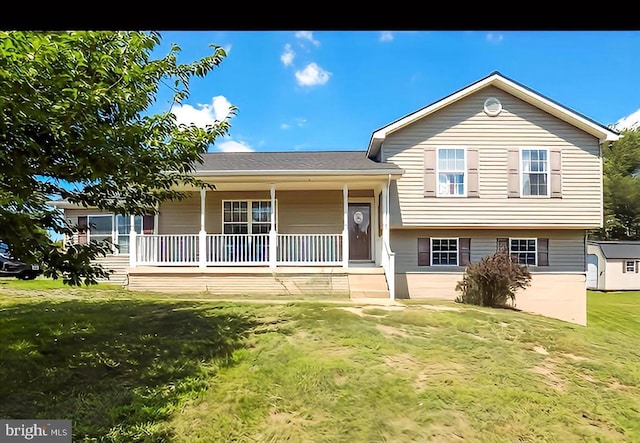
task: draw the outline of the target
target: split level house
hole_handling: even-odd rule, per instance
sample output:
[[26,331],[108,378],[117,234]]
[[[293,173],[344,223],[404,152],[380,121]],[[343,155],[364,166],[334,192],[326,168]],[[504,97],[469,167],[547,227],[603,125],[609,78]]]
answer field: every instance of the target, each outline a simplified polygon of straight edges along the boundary
[[602,146],[617,140],[620,134],[496,71],[485,77],[429,105],[372,132],[368,146],[358,151],[207,153],[194,174],[215,184],[216,190],[185,189],[191,193],[186,200],[163,203],[154,216],[134,217],[109,214],[57,201],[71,222],[91,226],[87,233],[68,240],[79,242],[110,239],[120,247],[104,263],[120,271],[115,275],[131,290],[209,291],[215,293],[304,294],[310,292],[370,297],[455,299],[457,285],[467,264],[478,261],[503,246],[532,272],[532,285],[516,296],[519,309],[586,325],[586,231],[603,226]]

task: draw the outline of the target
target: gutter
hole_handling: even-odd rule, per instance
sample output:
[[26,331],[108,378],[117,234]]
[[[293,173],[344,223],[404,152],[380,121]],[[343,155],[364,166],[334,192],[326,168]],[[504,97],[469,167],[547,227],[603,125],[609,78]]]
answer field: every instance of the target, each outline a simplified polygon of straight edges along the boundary
[[287,175],[293,176],[298,175],[308,176],[310,175],[317,176],[330,175],[334,176],[351,175],[369,175],[373,176],[386,175],[402,175],[404,171],[400,169],[382,169],[380,170],[226,170],[222,171],[208,170],[197,170],[191,173],[195,176],[244,176]]

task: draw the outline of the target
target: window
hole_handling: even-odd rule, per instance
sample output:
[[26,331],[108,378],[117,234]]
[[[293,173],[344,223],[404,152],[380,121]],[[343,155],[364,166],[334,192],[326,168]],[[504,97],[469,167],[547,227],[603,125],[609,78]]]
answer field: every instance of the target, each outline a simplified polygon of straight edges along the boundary
[[223,201],[223,233],[228,234],[245,234],[249,233],[256,234],[265,234],[269,233],[271,226],[271,200],[247,200],[245,201]]
[[[101,242],[105,240],[114,241],[118,248],[114,248],[113,254],[129,254],[129,249],[131,224],[131,217],[128,215],[118,215],[88,215],[86,221],[89,228],[88,233],[88,241]],[[139,234],[143,234],[144,220],[143,216],[135,216],[134,219],[135,232]],[[149,216],[151,223],[153,222],[153,216]],[[83,242],[79,236],[79,243]]]
[[512,238],[509,242],[509,251],[511,255],[517,262],[521,264],[534,266],[537,265],[537,239],[518,239]]
[[89,229],[88,234],[88,238],[90,242],[101,242],[106,240],[113,241],[113,215],[89,215],[87,218],[87,224]]
[[438,265],[449,265],[458,266],[458,238],[431,238],[431,264],[435,266]]
[[545,149],[522,149],[521,154],[521,187],[523,196],[549,196],[549,164],[548,151]]
[[637,272],[637,270],[636,266],[637,262],[635,261],[625,261],[625,272],[629,273],[633,273]]
[[470,263],[471,255],[471,238],[437,238],[423,237],[417,239],[417,266],[445,265],[454,266],[466,266]]
[[437,175],[438,179],[437,192],[437,196],[465,196],[466,192],[465,179],[466,170],[465,159],[465,148],[438,148],[437,153],[437,166],[438,170]]

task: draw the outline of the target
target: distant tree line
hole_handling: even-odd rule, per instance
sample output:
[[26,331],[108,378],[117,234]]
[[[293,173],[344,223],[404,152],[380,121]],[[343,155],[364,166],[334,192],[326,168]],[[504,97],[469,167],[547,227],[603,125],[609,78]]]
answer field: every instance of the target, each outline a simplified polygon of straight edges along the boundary
[[621,131],[622,137],[608,146],[603,148],[604,202],[604,228],[592,232],[590,238],[604,240],[640,240],[640,128],[633,130]]

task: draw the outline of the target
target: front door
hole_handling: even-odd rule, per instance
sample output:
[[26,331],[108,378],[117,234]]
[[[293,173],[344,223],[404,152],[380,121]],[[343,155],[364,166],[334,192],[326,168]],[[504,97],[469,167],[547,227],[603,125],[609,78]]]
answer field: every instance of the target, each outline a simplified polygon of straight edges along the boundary
[[349,249],[349,260],[371,260],[371,228],[370,207],[370,203],[349,203],[348,207]]

